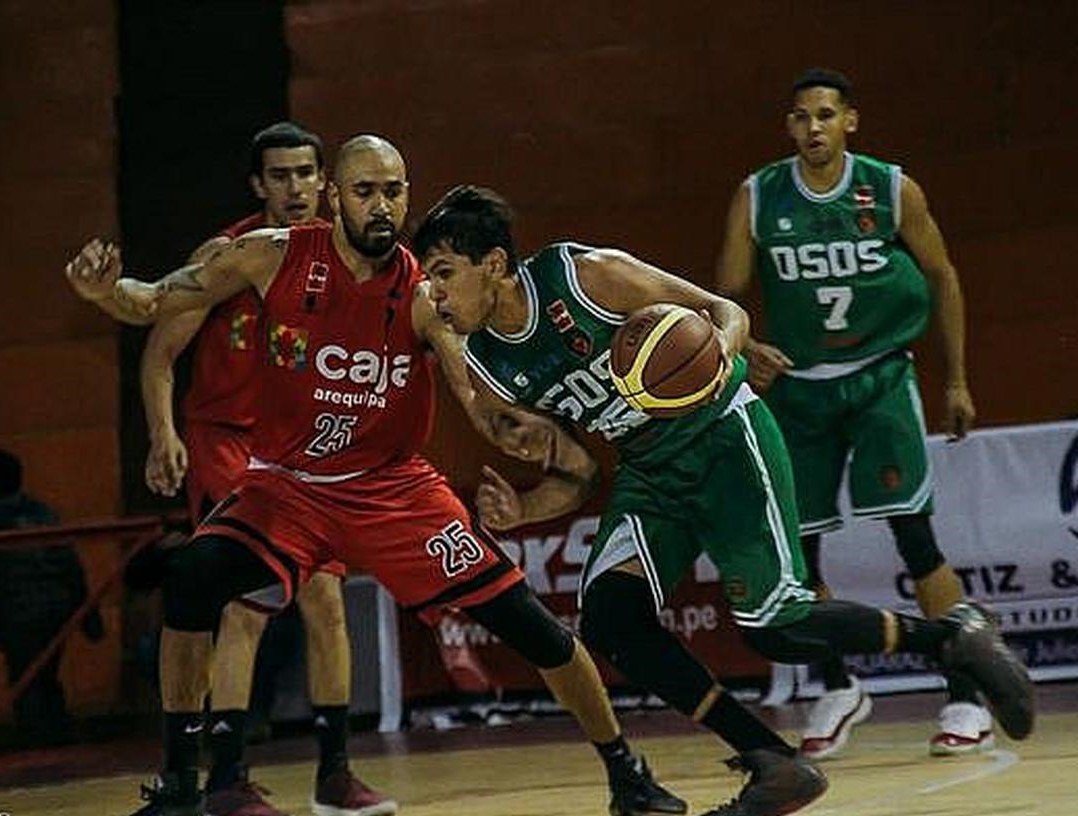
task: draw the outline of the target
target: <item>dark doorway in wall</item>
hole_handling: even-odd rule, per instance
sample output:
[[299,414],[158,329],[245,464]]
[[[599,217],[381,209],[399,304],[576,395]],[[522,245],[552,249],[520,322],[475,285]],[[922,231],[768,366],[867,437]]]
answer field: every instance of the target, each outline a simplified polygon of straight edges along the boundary
[[[217,230],[258,208],[246,183],[247,145],[257,129],[288,116],[287,82],[290,60],[284,36],[283,0],[119,0],[120,96],[118,104],[120,223],[126,268],[133,274],[157,275],[180,265],[193,249]],[[127,327],[121,336],[121,449],[124,505],[127,513],[151,512],[183,505],[178,501],[165,501],[149,492],[142,481],[148,443],[139,390],[139,361],[146,331]],[[185,361],[181,359],[177,390],[181,393],[187,382]]]

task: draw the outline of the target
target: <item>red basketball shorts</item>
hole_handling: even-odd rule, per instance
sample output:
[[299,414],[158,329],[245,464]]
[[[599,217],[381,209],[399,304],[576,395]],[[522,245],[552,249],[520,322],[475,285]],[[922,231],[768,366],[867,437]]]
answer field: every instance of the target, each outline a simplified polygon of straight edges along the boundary
[[197,522],[213,506],[229,494],[247,468],[251,447],[251,434],[249,430],[223,425],[199,422],[188,424],[183,435],[189,461],[186,483],[188,507],[192,521]]
[[[251,432],[245,429],[213,423],[195,422],[185,427],[184,440],[188,454],[188,470],[185,478],[188,509],[193,523],[197,523],[207,511],[231,493],[246,472],[250,458],[251,444]],[[318,567],[319,570],[343,577],[346,573],[346,567],[338,561],[331,561]]]
[[285,603],[294,593],[288,561],[296,566],[301,581],[334,558],[344,563],[349,571],[363,572],[376,578],[401,604],[432,623],[444,610],[464,608],[489,600],[525,578],[486,531],[472,521],[468,512],[441,474],[419,456],[337,483],[314,483],[281,468],[250,468],[243,474],[235,490],[199,525],[195,535],[211,533],[239,540],[255,552],[279,575],[285,587]]

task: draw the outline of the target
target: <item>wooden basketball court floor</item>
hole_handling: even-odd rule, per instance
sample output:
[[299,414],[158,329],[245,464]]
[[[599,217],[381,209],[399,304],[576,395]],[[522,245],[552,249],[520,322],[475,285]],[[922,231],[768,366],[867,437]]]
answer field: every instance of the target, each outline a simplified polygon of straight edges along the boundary
[[[972,757],[937,759],[927,756],[926,744],[940,700],[939,694],[878,698],[873,720],[858,728],[844,756],[822,764],[832,784],[824,798],[802,812],[814,816],[1071,816],[1078,814],[1078,684],[1039,686],[1041,711],[1035,734],[1025,743],[1014,743],[999,735],[996,750]],[[354,737],[350,745],[355,770],[369,783],[396,796],[402,816],[573,816],[606,814],[606,791],[600,763],[567,717],[552,717],[503,727]],[[156,743],[144,741],[131,745],[89,746],[45,753],[43,761],[28,753],[0,760],[0,816],[125,816],[137,808],[136,790],[158,758]],[[635,748],[643,752],[658,777],[691,803],[690,814],[697,814],[734,795],[743,779],[720,763],[730,752],[710,735],[695,730],[676,714],[665,712],[626,712],[621,719]],[[254,778],[273,791],[274,805],[296,816],[308,816],[314,748],[310,737],[276,741],[250,750]],[[791,736],[806,711],[801,704],[764,714]]]

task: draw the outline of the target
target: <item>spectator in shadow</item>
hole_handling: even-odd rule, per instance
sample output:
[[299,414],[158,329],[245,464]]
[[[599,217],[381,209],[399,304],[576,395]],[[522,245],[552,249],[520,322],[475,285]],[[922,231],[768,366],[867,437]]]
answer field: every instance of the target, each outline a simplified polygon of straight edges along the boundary
[[[86,599],[87,591],[84,569],[73,546],[36,546],[29,544],[25,547],[0,549],[0,648],[6,657],[10,684],[14,685]],[[22,747],[41,747],[65,743],[72,739],[71,722],[59,676],[61,649],[40,668],[32,681],[14,702],[16,741]],[[14,454],[0,449],[0,531],[57,525],[60,519],[54,510],[22,492],[22,464]],[[99,610],[95,609],[82,621],[83,633],[92,640],[101,640],[104,630]]]

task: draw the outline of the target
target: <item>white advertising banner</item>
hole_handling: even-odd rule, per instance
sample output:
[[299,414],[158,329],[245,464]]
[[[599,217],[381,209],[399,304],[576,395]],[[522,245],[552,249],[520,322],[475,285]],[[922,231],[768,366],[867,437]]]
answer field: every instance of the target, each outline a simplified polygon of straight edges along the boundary
[[[1078,677],[1078,423],[1074,422],[985,429],[954,445],[936,436],[928,441],[935,480],[934,526],[941,548],[965,585],[965,594],[990,606],[1000,616],[1007,643],[1020,652],[1038,679]],[[448,617],[434,631],[438,651],[431,662],[417,659],[431,649],[428,630],[417,625],[401,627],[401,676],[382,683],[400,698],[419,698],[455,688],[467,691],[542,689],[541,680],[484,629],[466,618]],[[836,596],[917,614],[913,588],[884,521],[853,519],[846,508],[847,526],[823,537],[823,571]],[[715,568],[702,557],[662,614],[662,622],[685,640],[721,679],[765,676],[770,665],[743,645],[720,597]],[[577,618],[576,589],[599,518],[582,513],[511,532],[500,541],[506,551],[523,569],[531,585],[555,613],[573,625]],[[940,687],[942,678],[917,656],[903,654],[887,656],[873,655],[848,659],[875,692]],[[794,695],[813,696],[821,690],[804,667],[774,667],[768,702],[779,703]],[[391,656],[383,655],[383,665],[392,663]],[[420,671],[428,663],[439,670]]]
[[[1078,421],[977,431],[960,443],[948,443],[938,436],[930,439],[929,448],[935,481],[935,513],[933,523],[941,549],[962,580],[966,594],[987,604],[998,613],[1009,644],[1021,652],[1039,678],[1078,677]],[[844,529],[824,536],[822,570],[835,595],[900,610],[917,611],[912,584],[895,549],[888,526],[882,521],[849,518]],[[919,661],[900,655],[894,659],[870,658],[853,662],[868,676],[907,674],[918,669]]]

